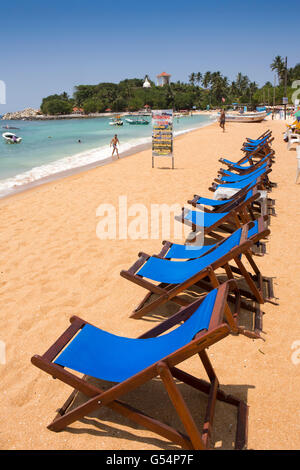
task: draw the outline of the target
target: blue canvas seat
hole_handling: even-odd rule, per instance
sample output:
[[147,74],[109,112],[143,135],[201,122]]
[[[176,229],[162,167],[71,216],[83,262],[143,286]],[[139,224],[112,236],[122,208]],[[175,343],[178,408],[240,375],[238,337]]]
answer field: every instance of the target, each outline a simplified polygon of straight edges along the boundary
[[224,158],[222,158],[222,162],[226,163],[230,166],[237,166],[241,168],[242,169],[247,169],[251,167],[253,165],[249,165],[249,161],[248,160],[243,163],[242,163],[238,165],[238,163]]
[[[239,201],[243,202],[247,202],[252,197],[254,193],[252,189],[243,194],[240,198],[236,195],[229,199],[220,200],[200,197],[193,200],[193,205],[198,206],[196,205],[203,206],[210,206],[218,209],[217,213],[221,216],[223,213],[223,216],[229,213],[229,211],[222,213],[218,211],[224,206],[232,207],[232,204]],[[208,216],[204,221],[205,227],[210,221],[210,224],[214,223],[222,217],[218,218],[216,213],[214,213],[214,216],[209,218]],[[188,220],[192,219],[190,215],[187,219]],[[204,219],[207,216],[203,216]]]
[[[266,163],[267,163],[271,155],[271,153],[270,153],[264,157],[260,162],[250,165],[240,165],[236,163],[234,165],[233,163],[229,166],[231,166],[233,170],[240,170],[242,175],[243,171],[245,173],[249,173],[253,170],[254,171],[259,168],[260,168]],[[237,174],[232,171],[228,170],[222,170],[222,173],[227,175],[229,176],[233,176]]]
[[198,226],[198,227],[202,227],[206,228],[211,226],[217,223],[222,219],[224,219],[224,217],[228,216],[229,212],[221,213],[210,213],[198,211],[190,210],[184,216],[184,221],[188,221]]
[[[167,259],[191,259],[200,257],[204,255],[209,251],[214,249],[218,245],[217,243],[209,245],[203,246],[199,246],[191,244],[187,245],[172,243],[168,249],[169,250],[162,256]],[[248,230],[247,237],[249,239],[258,234],[258,220],[253,221],[253,227]]]
[[[262,217],[257,220],[257,225],[252,222],[246,224],[221,241],[216,246],[205,253],[201,250],[201,256],[196,258],[192,257],[182,261],[154,256],[150,256],[144,253],[139,253],[139,258],[129,269],[120,271],[121,276],[150,291],[145,298],[134,311],[131,316],[138,319],[158,306],[169,301],[184,305],[184,301],[179,295],[193,285],[199,283],[203,287],[203,280],[209,278],[209,282],[204,283],[205,287],[210,290],[209,286],[216,287],[217,279],[214,271],[220,268],[224,269],[229,279],[232,277],[231,270],[244,277],[249,287],[249,293],[242,294],[260,303],[264,303],[264,298],[262,282],[262,277],[259,270],[254,261],[250,252],[253,245],[269,235],[270,231],[265,226],[265,219]],[[247,271],[242,261],[243,254],[247,258],[254,273],[254,277]],[[229,261],[234,261],[238,267],[229,268]],[[156,295],[150,299],[151,293]],[[181,253],[185,250],[180,248]]]
[[223,163],[224,163],[233,169],[242,172],[251,166],[255,164],[259,165],[259,161],[265,157],[267,153],[271,153],[270,158],[274,157],[274,151],[272,151],[270,147],[271,143],[274,139],[271,135],[270,130],[257,139],[248,139],[243,145],[241,150],[246,154],[238,161],[232,161],[227,159],[221,158],[218,160]]
[[217,290],[210,292],[194,313],[186,322],[170,332],[154,338],[141,339],[127,338],[115,335],[102,330],[94,326],[87,324],[57,358],[55,363],[90,376],[113,382],[122,382],[189,343],[198,332],[208,329],[215,302]]
[[176,261],[154,257],[149,257],[142,267],[137,273],[140,276],[159,282],[170,284],[177,284],[182,283],[196,274],[209,266],[226,254],[235,247],[239,246],[242,230],[243,229],[239,229],[226,239],[211,252],[199,258],[186,261]]
[[[247,430],[247,405],[235,396],[225,394],[219,387],[219,382],[206,351],[207,348],[227,337],[232,331],[236,334],[243,333],[243,327],[238,325],[237,314],[233,315],[227,302],[229,295],[238,296],[238,291],[234,281],[230,281],[217,289],[213,290],[206,296],[181,309],[171,317],[151,329],[136,339],[127,338],[111,334],[96,327],[77,317],[72,317],[70,326],[46,352],[43,356],[34,355],[31,360],[33,365],[74,388],[72,393],[48,428],[53,431],[61,431],[72,423],[106,407],[141,426],[185,449],[203,450],[209,448],[216,400],[220,400],[236,407],[238,420],[236,442],[236,448],[243,448],[246,442]],[[160,419],[153,417],[126,403],[126,397],[130,391],[137,389],[135,393],[140,394],[139,405],[143,400],[142,385],[149,384],[155,378],[160,381],[165,393],[153,399],[152,407],[158,409],[165,406],[165,397],[169,397],[176,415],[174,419],[168,416],[168,424],[164,423],[163,417],[160,412]],[[176,379],[207,395],[207,408],[201,432],[177,385]],[[209,382],[193,376],[178,367],[184,360],[194,356],[200,360],[209,378]],[[179,431],[171,425],[180,418],[185,432]],[[88,380],[89,376],[106,381],[105,389],[95,381]],[[76,405],[76,396],[79,391],[87,398]],[[85,375],[81,378],[72,372],[80,372]]]
[[[191,227],[193,232],[197,232],[201,231],[203,235],[208,235],[219,240],[224,237],[217,232],[223,231],[231,233],[245,223],[255,218],[254,213],[252,210],[253,202],[259,198],[260,194],[255,188],[255,180],[251,180],[252,186],[247,184],[235,195],[229,200],[218,201],[200,197],[196,195],[193,200],[189,200],[188,203],[202,210],[189,210],[188,207],[183,207],[180,215],[176,215],[175,219]],[[210,203],[214,210],[209,210],[200,203]]]
[[260,177],[256,175],[254,176],[252,175],[242,180],[242,181],[226,183],[218,184],[217,183],[214,189],[223,188],[229,188],[241,189],[245,188],[250,184],[254,183],[255,182],[259,183],[259,179]]
[[258,169],[249,173],[246,174],[248,175],[239,175],[235,174],[225,175],[220,178],[220,181],[225,182],[237,182],[242,181],[250,177],[258,177],[265,173],[266,169],[268,168],[267,164],[264,164]]
[[[195,204],[203,206],[210,206],[216,208],[221,208],[222,206],[226,206],[230,204],[230,203],[234,203],[239,195],[237,194],[233,197],[228,199],[220,200],[201,197],[195,200]],[[244,197],[244,201],[246,201],[251,198],[253,194],[253,190],[249,189],[245,195],[241,195]]]

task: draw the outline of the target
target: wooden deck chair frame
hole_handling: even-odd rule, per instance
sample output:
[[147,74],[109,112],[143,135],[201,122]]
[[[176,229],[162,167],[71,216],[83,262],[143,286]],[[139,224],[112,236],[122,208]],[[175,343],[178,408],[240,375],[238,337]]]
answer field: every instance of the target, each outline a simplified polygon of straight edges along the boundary
[[207,205],[199,203],[197,202],[202,197],[198,194],[194,194],[193,199],[188,199],[187,203],[206,212],[214,213],[221,212],[226,212],[230,210],[244,200],[248,192],[252,190],[255,195],[258,191],[256,182],[252,183],[254,184],[250,184],[243,188],[238,190],[228,201],[225,199],[221,202],[223,202],[222,207],[218,206],[212,209],[208,209]]
[[[204,450],[210,448],[215,407],[217,400],[237,407],[237,427],[235,445],[235,449],[242,449],[246,446],[247,440],[248,407],[243,400],[227,394],[220,389],[218,379],[206,352],[206,349],[229,335],[231,330],[229,324],[223,321],[224,316],[232,315],[226,311],[227,303],[227,296],[233,286],[230,282],[219,287],[208,330],[201,330],[188,344],[124,381],[113,386],[109,390],[104,390],[88,382],[85,375],[81,378],[53,362],[57,356],[87,322],[75,316],[71,318],[71,325],[48,350],[43,356],[34,355],[31,360],[34,365],[59,380],[74,388],[74,390],[48,428],[53,431],[61,431],[74,422],[81,419],[96,410],[107,407],[143,427],[186,449]],[[167,392],[176,412],[184,427],[186,435],[172,427],[157,420],[134,408],[121,400],[122,396],[155,378],[160,377],[163,385]],[[176,385],[175,379],[179,380],[208,396],[208,402],[202,431],[199,430],[189,409],[180,391]],[[202,301],[198,301],[169,318],[140,337],[145,339],[157,336],[190,317]],[[178,368],[179,364],[194,355],[198,355],[209,378],[209,382],[197,378]],[[74,409],[69,409],[79,391],[88,397],[88,401]]]
[[[271,184],[268,176],[272,171],[272,169],[268,166],[267,166],[262,174],[259,175],[262,179],[264,181],[265,185],[267,188],[271,188]],[[243,182],[243,179],[235,181],[222,180],[221,178],[223,178],[220,176],[214,179],[213,185],[228,185],[229,188],[233,183]],[[247,175],[241,175],[241,178],[251,178],[251,174]],[[255,174],[254,177],[255,179]]]
[[[254,242],[254,244],[251,248],[252,254],[259,256],[266,254],[266,246],[264,242],[260,241],[256,242]],[[166,256],[173,244],[174,243],[168,240],[163,240],[162,244],[163,246],[161,250],[157,255],[157,257],[165,259],[170,259],[172,258]],[[225,240],[225,236],[222,240],[219,240],[216,244],[212,245],[211,249],[215,249],[221,242]],[[264,222],[268,222],[270,216],[266,215],[262,215]],[[211,250],[209,250],[204,253],[204,254],[208,254]],[[255,235],[254,237],[253,237],[248,238],[254,240]]]
[[[257,177],[253,180],[252,180],[247,184],[251,184],[251,185],[255,183],[257,187],[257,189],[261,190],[265,190],[269,192],[273,190],[271,189],[276,186],[276,184],[270,181],[268,177],[268,175],[272,170],[270,167],[265,173]],[[214,192],[217,190],[219,185],[222,185],[222,188],[234,188],[233,183],[226,183],[219,180],[215,180],[209,188],[208,187],[209,191]]]
[[261,140],[265,137],[267,136],[270,137],[272,136],[272,131],[269,129],[267,130],[256,139],[246,138],[246,142],[252,142],[253,140],[257,141]]
[[[137,273],[151,256],[141,251],[138,255],[138,260],[127,270],[121,270],[120,275],[126,279],[148,290],[148,293],[132,313],[130,318],[140,318],[151,311],[155,308],[170,301],[174,302],[181,306],[186,306],[189,302],[178,295],[195,284],[208,291],[219,286],[220,284],[215,272],[219,268],[224,269],[228,280],[234,279],[234,273],[242,277],[248,284],[250,292],[240,288],[241,294],[247,298],[254,300],[261,304],[273,297],[270,285],[269,290],[270,294],[264,295],[264,279],[258,267],[252,258],[251,247],[257,242],[268,237],[270,230],[265,228],[265,222],[262,216],[258,221],[259,232],[248,241],[247,234],[249,229],[252,225],[248,223],[243,226],[239,246],[237,246],[213,263],[200,271],[185,281],[178,284],[154,283],[154,282],[144,278]],[[242,262],[242,256],[245,256],[254,272],[253,274],[249,273]],[[156,294],[158,297],[151,301],[151,294]],[[235,266],[228,264],[233,261],[237,265]]]
[[[201,227],[194,223],[190,221],[185,219],[185,217],[191,210],[183,206],[181,215],[175,216],[175,220],[183,223],[191,227],[192,231],[196,233],[200,230],[202,230],[204,236],[210,235],[213,239],[214,238],[221,241],[224,237],[214,231],[222,229],[221,230],[231,233],[243,225],[252,220],[255,220],[255,215],[251,208],[253,202],[260,198],[260,192],[254,190],[252,195],[249,199],[245,200],[241,198],[239,203],[237,203],[233,209],[228,208],[228,213],[222,218],[210,226],[208,227]],[[214,213],[218,213],[216,210]]]
[[[263,158],[268,155],[268,154],[271,150],[270,146],[274,138],[272,137],[267,145],[266,144],[262,144],[253,150],[249,151],[245,151],[245,149],[240,149],[246,154],[236,162],[234,163],[241,164],[245,162],[249,162],[252,165],[259,161]],[[233,166],[227,162],[225,158],[219,158],[219,162],[220,162],[230,167]],[[275,154],[274,152],[272,159],[273,162],[274,160]]]
[[272,142],[274,141],[274,137],[270,137],[272,138],[267,139],[258,145],[253,149],[250,150],[246,148],[248,147],[243,146],[240,150],[244,152],[245,156],[245,157],[240,160],[243,160],[238,163],[243,163],[243,161],[248,160],[249,161],[254,165],[255,161],[259,161],[260,159],[265,157],[268,153],[270,151]]
[[226,164],[230,167],[225,170],[224,168],[220,168],[217,173],[222,176],[226,175],[226,171],[235,171],[236,173],[237,174],[246,176],[247,175],[251,175],[251,172],[256,170],[260,168],[262,165],[266,163],[271,167],[273,162],[273,157],[275,154],[274,150],[270,150],[270,154],[265,161],[262,159],[258,161],[252,166],[249,168],[243,168],[245,169],[237,168],[233,165],[228,165],[228,163]]
[[252,141],[248,137],[244,143],[243,141],[242,148],[245,149],[249,148],[249,146],[257,147],[260,145],[269,145],[273,138],[271,133],[269,133],[258,139],[255,140],[257,141]]
[[226,199],[223,201],[224,205],[218,206],[214,209],[210,209],[204,204],[198,203],[201,196],[195,194],[193,198],[186,202],[196,208],[203,210],[210,213],[226,212],[231,210],[241,202],[244,200],[248,192],[252,190],[253,191],[253,195],[258,194],[257,198],[253,200],[251,206],[248,207],[252,219],[253,221],[257,217],[254,211],[259,213],[259,215],[276,215],[275,208],[275,201],[271,198],[267,198],[261,199],[261,194],[257,188],[258,184],[255,182],[246,187],[241,189],[235,194],[226,203]]

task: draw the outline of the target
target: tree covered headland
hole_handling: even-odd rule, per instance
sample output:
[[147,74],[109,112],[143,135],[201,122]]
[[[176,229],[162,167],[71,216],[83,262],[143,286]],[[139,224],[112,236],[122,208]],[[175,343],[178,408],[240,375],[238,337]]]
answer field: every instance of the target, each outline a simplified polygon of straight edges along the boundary
[[71,114],[74,107],[82,108],[85,114],[106,112],[107,108],[114,112],[137,111],[146,105],[154,109],[172,109],[177,110],[197,108],[197,109],[218,108],[231,105],[232,103],[247,104],[254,107],[260,104],[270,105],[282,103],[282,99],[285,94],[285,75],[287,79],[287,95],[290,102],[293,91],[292,84],[294,80],[300,79],[300,63],[286,71],[284,59],[278,55],[270,66],[278,78],[275,88],[271,82],[267,82],[263,87],[259,88],[256,82],[250,80],[248,76],[239,73],[231,83],[228,78],[219,72],[191,73],[187,83],[179,81],[163,86],[157,86],[150,80],[151,88],[143,88],[143,80],[138,78],[122,80],[118,83],[100,83],[96,85],[79,85],[75,87],[73,97],[69,97],[67,93],[51,95],[43,99],[41,106],[42,113],[48,115]]

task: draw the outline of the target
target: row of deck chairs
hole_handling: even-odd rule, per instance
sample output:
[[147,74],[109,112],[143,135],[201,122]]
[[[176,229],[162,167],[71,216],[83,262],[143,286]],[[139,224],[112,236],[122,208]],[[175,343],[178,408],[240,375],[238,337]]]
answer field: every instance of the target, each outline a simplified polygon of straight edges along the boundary
[[[261,334],[261,322],[260,305],[272,297],[270,283],[266,282],[254,260],[254,255],[263,255],[265,251],[261,249],[270,232],[269,223],[274,211],[274,204],[268,195],[274,185],[269,178],[275,158],[271,145],[273,139],[269,131],[255,140],[247,139],[242,148],[243,156],[238,162],[221,159],[226,168],[221,169],[211,188],[215,192],[220,186],[235,185],[237,192],[228,200],[207,199],[196,195],[189,200],[192,210],[183,210],[177,219],[190,226],[192,235],[186,244],[176,244],[165,240],[159,255],[139,254],[138,259],[129,269],[121,271],[120,275],[146,289],[147,295],[131,315],[136,319],[146,315],[155,317],[163,305],[172,305],[177,311],[136,339],[126,338],[108,333],[77,317],[72,317],[70,326],[47,351],[43,356],[33,355],[31,363],[75,389],[48,428],[54,431],[60,431],[75,421],[107,406],[112,410],[185,449],[208,449],[211,445],[214,413],[217,400],[237,407],[237,426],[235,448],[240,450],[246,446],[248,411],[245,401],[225,393],[219,386],[218,379],[206,351],[211,346],[229,335],[243,334],[251,338],[259,338]],[[159,377],[181,422],[182,429],[178,430],[134,408],[122,399],[126,394]],[[199,430],[178,386],[179,381],[207,395],[208,403],[202,430]],[[209,378],[208,382],[193,376],[178,367],[182,362],[196,355],[199,357]],[[201,230],[206,238],[210,236],[210,243],[203,246],[193,245],[193,241]],[[100,386],[90,381],[89,376],[112,384],[109,388]],[[82,392],[88,399],[82,404],[75,406],[77,393]],[[243,324],[243,315],[247,320],[252,319],[253,329]],[[261,199],[261,192],[268,193],[267,197]],[[81,379],[74,371],[85,374]],[[196,289],[190,296],[189,289]]]

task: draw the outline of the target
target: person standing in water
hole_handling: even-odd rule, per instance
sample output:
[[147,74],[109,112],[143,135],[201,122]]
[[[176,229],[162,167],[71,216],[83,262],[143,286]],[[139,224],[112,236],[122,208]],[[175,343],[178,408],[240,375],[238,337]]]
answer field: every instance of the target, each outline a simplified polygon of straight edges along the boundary
[[118,138],[116,133],[115,135],[111,141],[110,146],[113,146],[112,156],[113,156],[115,151],[116,151],[118,159],[119,159],[118,147],[117,147],[120,143]]
[[220,114],[220,126],[223,130],[224,133],[225,131],[225,110],[223,109],[221,109]]

